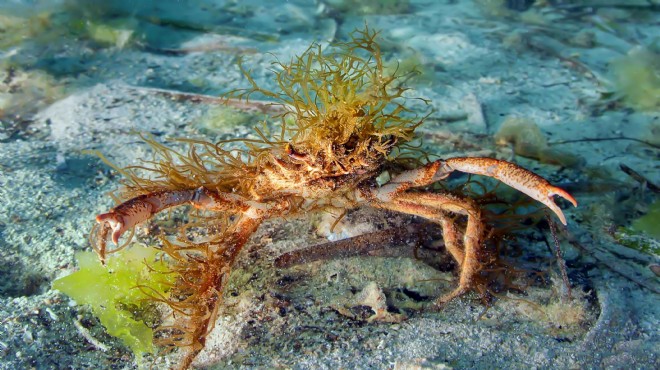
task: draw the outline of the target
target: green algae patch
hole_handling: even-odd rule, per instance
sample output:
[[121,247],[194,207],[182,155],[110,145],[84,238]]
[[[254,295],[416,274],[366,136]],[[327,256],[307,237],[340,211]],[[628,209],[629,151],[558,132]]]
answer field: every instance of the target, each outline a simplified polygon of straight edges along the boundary
[[616,241],[625,247],[636,250],[643,253],[654,255],[660,255],[660,241],[654,238],[649,237],[647,234],[637,231],[633,228],[619,227],[614,235]]
[[580,167],[584,164],[584,159],[576,155],[566,152],[560,151],[550,147],[545,136],[537,125],[533,120],[522,117],[509,116],[507,117],[494,137],[497,144],[504,145],[512,144],[515,155],[536,159],[543,163],[575,168]]
[[167,297],[167,291],[176,278],[169,270],[166,263],[159,258],[157,250],[143,246],[135,245],[114,254],[107,262],[107,266],[102,266],[96,254],[92,252],[79,252],[75,254],[80,270],[53,282],[53,288],[57,289],[71,297],[79,304],[89,305],[93,313],[101,322],[109,334],[121,339],[136,355],[154,352],[153,343],[153,329],[146,322],[153,321],[146,318],[149,314],[149,306],[153,306],[153,297]]
[[383,15],[406,14],[411,12],[412,8],[409,0],[363,0],[359,1],[343,0],[331,0],[325,4],[335,11],[350,15]]
[[656,200],[649,208],[648,213],[632,222],[631,227],[634,231],[642,232],[656,239],[660,239],[660,201]]
[[615,233],[615,239],[621,244],[629,248],[637,250],[641,252],[653,255],[660,255],[660,201],[656,201],[651,204],[647,213],[639,218],[633,221],[629,227],[620,227]]
[[629,106],[637,110],[644,111],[652,111],[660,109],[660,54],[648,48],[642,48],[641,47],[632,50],[628,55],[613,60],[610,65],[610,71],[617,93],[622,96],[624,102]]
[[202,119],[197,124],[200,131],[204,134],[211,135],[233,130],[238,126],[245,126],[251,123],[265,119],[265,115],[260,116],[255,114],[247,113],[236,108],[225,106],[215,106],[210,108]]
[[87,21],[85,24],[85,29],[89,38],[102,45],[113,46],[120,49],[126,47],[134,38],[134,29],[136,26],[135,21],[131,19],[120,19],[113,22],[107,23],[102,23],[91,21]]

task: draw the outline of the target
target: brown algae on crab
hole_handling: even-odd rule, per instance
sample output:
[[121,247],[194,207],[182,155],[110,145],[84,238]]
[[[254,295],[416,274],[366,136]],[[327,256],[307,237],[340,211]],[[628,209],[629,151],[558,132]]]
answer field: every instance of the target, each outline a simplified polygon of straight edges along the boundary
[[[185,189],[202,186],[222,192],[231,192],[247,196],[263,197],[270,189],[261,190],[255,180],[273,161],[273,156],[279,154],[297,156],[310,163],[323,161],[325,168],[339,173],[383,159],[394,149],[405,148],[405,143],[413,139],[413,131],[423,121],[402,104],[405,89],[398,84],[400,76],[385,71],[380,50],[375,41],[377,34],[367,28],[353,33],[351,42],[337,43],[331,52],[323,51],[320,45],[314,44],[287,64],[276,62],[278,69],[274,76],[279,88],[277,92],[260,87],[247,71],[241,66],[244,75],[251,85],[250,89],[233,91],[229,96],[247,99],[257,94],[283,107],[285,112],[274,117],[280,120],[279,129],[269,132],[255,127],[258,139],[237,139],[213,143],[200,140],[177,139],[191,144],[188,153],[180,153],[151,139],[145,138],[160,159],[148,162],[152,167],[136,166],[118,170],[125,176],[122,200],[152,191]],[[336,148],[350,148],[350,152],[336,153]],[[147,177],[141,175],[145,170],[152,175]],[[237,142],[244,145],[230,145]]]

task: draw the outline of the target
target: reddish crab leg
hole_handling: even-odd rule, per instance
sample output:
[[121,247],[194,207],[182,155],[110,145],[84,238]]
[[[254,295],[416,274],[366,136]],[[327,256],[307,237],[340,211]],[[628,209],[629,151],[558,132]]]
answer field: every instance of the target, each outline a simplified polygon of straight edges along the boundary
[[109,212],[96,216],[97,222],[102,225],[107,224],[112,231],[112,241],[116,244],[123,233],[143,221],[148,219],[156,213],[166,208],[182,204],[191,201],[195,193],[195,190],[185,190],[181,191],[163,191],[142,195],[131,199],[110,210]]
[[433,179],[442,179],[455,170],[467,173],[482,175],[492,177],[524,193],[547,206],[558,216],[563,225],[567,225],[566,219],[561,210],[554,202],[553,196],[558,195],[567,200],[577,207],[577,201],[568,193],[562,189],[551,185],[548,181],[532,172],[516,165],[508,162],[490,158],[453,158],[441,161],[441,165]]
[[217,211],[241,211],[249,218],[263,218],[266,213],[271,210],[269,206],[258,202],[248,201],[237,195],[229,193],[220,193],[201,187],[196,189],[176,190],[165,190],[141,195],[131,199],[115,207],[106,213],[98,215],[96,219],[100,226],[96,242],[94,246],[102,262],[105,261],[107,239],[109,234],[113,243],[117,245],[121,236],[136,225],[150,218],[155,214],[167,208],[181,205],[186,203],[191,204],[196,208]]
[[258,205],[253,204],[254,202],[245,201],[242,197],[233,194],[217,193],[201,187],[196,189],[178,190],[167,190],[146,194],[130,199],[107,212],[96,217],[97,222],[102,225],[107,225],[112,232],[112,241],[116,244],[123,233],[137,224],[150,218],[155,214],[167,208],[184,204],[189,202],[198,208],[220,211],[233,210],[246,211],[251,207],[259,209]]
[[181,191],[163,191],[142,195],[131,199],[113,208],[108,212],[97,216],[96,220],[99,224],[100,228],[96,243],[93,245],[102,263],[105,263],[107,236],[112,231],[111,238],[116,246],[122,234],[139,223],[150,218],[154,214],[166,208],[182,204],[191,201],[195,195],[196,190],[183,190]]
[[455,171],[492,177],[524,193],[547,206],[555,213],[564,225],[566,225],[566,219],[561,210],[554,202],[553,196],[558,195],[564,198],[577,207],[577,202],[571,195],[562,189],[552,185],[542,177],[513,163],[495,159],[482,157],[458,157],[449,159],[432,162],[422,167],[404,172],[395,177],[388,183],[379,188],[373,195],[381,201],[388,202],[395,198],[397,194],[412,187],[424,186],[443,179]]

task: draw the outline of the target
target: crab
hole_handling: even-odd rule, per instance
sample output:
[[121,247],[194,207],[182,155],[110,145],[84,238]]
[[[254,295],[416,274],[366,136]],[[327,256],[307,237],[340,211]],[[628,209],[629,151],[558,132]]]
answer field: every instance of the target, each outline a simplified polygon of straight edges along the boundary
[[[323,211],[341,213],[360,207],[371,207],[422,217],[440,225],[446,247],[458,266],[459,276],[457,286],[434,302],[441,305],[471,290],[481,267],[479,256],[483,251],[485,219],[477,202],[465,196],[429,189],[431,185],[446,178],[455,171],[492,177],[526,194],[551,209],[565,226],[566,218],[554,201],[554,196],[561,197],[578,206],[573,196],[534,173],[507,161],[482,157],[462,157],[433,160],[413,168],[411,157],[414,131],[427,117],[414,113],[404,104],[411,101],[396,72],[387,73],[376,39],[377,33],[367,29],[354,31],[349,42],[337,44],[330,54],[315,44],[289,63],[276,63],[275,79],[281,91],[275,92],[260,87],[241,64],[241,70],[252,88],[231,92],[229,96],[247,100],[254,94],[267,98],[282,111],[275,135],[256,128],[257,139],[228,140],[212,143],[201,140],[183,140],[191,148],[184,154],[146,137],[160,159],[149,161],[150,165],[119,170],[125,177],[124,202],[96,217],[93,245],[103,262],[115,249],[108,249],[109,239],[118,246],[122,236],[137,225],[170,208],[186,205],[205,214],[183,226],[175,242],[163,239],[163,248],[176,262],[175,271],[181,275],[176,293],[166,299],[179,323],[169,327],[175,345],[190,347],[183,364],[187,366],[204,345],[206,336],[212,328],[229,272],[242,247],[265,219],[293,217]],[[207,225],[205,241],[193,241],[186,233],[192,228]],[[380,182],[385,172],[389,180]],[[140,174],[146,169],[151,176]]]

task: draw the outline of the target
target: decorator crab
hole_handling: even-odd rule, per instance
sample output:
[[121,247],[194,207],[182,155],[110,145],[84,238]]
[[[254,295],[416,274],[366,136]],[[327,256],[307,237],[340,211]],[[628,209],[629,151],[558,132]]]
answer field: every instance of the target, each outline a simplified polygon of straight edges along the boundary
[[[577,205],[572,196],[539,176],[512,163],[490,158],[454,158],[430,161],[414,169],[411,164],[423,162],[411,159],[414,130],[425,119],[407,109],[400,75],[386,73],[374,33],[367,28],[354,32],[351,41],[334,45],[329,53],[316,44],[288,63],[276,62],[274,74],[280,90],[275,92],[259,87],[246,70],[240,67],[251,88],[230,93],[229,97],[247,100],[255,94],[283,108],[274,129],[255,129],[259,139],[239,139],[212,143],[200,140],[182,139],[189,147],[183,154],[146,137],[157,156],[143,165],[118,169],[124,176],[123,203],[98,216],[92,242],[102,261],[116,249],[107,248],[108,239],[117,244],[122,236],[136,225],[171,207],[190,205],[192,210],[176,235],[161,238],[162,247],[179,279],[167,296],[152,297],[169,305],[174,319],[159,328],[161,343],[187,348],[181,367],[187,367],[202,348],[214,322],[230,270],[241,249],[263,221],[275,217],[288,217],[320,211],[344,211],[366,206],[424,217],[442,226],[445,246],[456,261],[460,273],[457,287],[435,301],[440,305],[470,290],[481,267],[479,256],[484,244],[484,216],[476,201],[464,196],[423,189],[456,171],[492,177],[526,194],[550,208],[564,225],[567,221],[552,197],[558,195]],[[377,178],[386,171],[390,180],[380,184]]]

